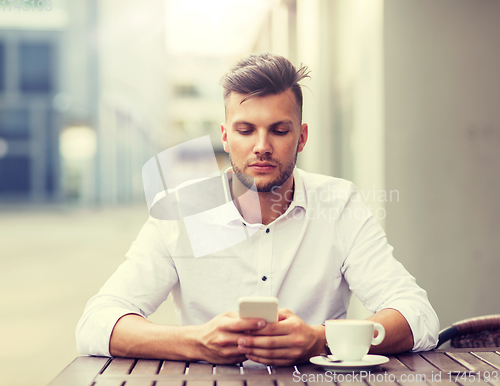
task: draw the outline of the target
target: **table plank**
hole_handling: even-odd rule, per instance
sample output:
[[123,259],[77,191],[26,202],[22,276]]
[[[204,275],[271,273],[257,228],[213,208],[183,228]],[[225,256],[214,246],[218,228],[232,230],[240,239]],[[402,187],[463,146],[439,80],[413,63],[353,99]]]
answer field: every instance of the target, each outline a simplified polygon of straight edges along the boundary
[[397,371],[411,371],[405,364],[400,361],[395,357],[391,356],[389,356],[389,362],[382,365],[381,366],[384,370],[388,372]]
[[396,371],[410,371],[407,367],[394,357],[389,357],[389,362],[382,367],[386,370],[383,372],[377,372],[369,371],[366,373],[364,372],[360,373],[364,375],[363,379],[368,385],[373,386],[398,386],[395,376],[390,374],[393,370],[391,369],[396,369]]
[[440,373],[435,373],[431,378],[427,377],[427,383],[432,386],[457,386],[457,385],[453,380],[453,379],[450,380],[449,376],[447,373],[443,372],[438,372]]
[[156,381],[155,386],[182,386],[184,385],[184,381],[181,379],[174,379],[170,380],[162,380]]
[[214,365],[210,363],[209,363],[190,362],[192,363],[189,363],[189,368],[188,373],[189,375],[194,374],[213,374],[213,369]]
[[[155,385],[154,380],[148,379],[127,379],[125,376],[124,380],[126,380],[125,385],[126,386],[153,386]],[[124,383],[120,384],[121,385]]]
[[466,372],[472,370],[463,366],[446,355],[445,352],[430,352],[424,352],[420,354],[432,364],[442,371],[445,372]]
[[[109,364],[102,373],[106,375],[125,375],[130,374],[136,362],[136,359],[122,358],[112,358]],[[100,378],[98,377],[94,386],[120,386],[123,384],[124,378]],[[148,386],[149,384],[144,385]]]
[[[186,366],[186,362],[176,361],[163,361],[163,362],[159,370],[158,374],[163,375],[180,375],[185,373]],[[155,386],[183,386],[184,382],[180,379],[175,380],[158,380]]]
[[200,375],[198,374],[212,375],[214,366],[213,364],[209,363],[192,362],[188,364],[188,368],[186,371],[188,374],[186,386],[213,386],[215,381],[211,379],[203,380],[195,379],[197,380],[189,380],[189,375]]
[[[160,360],[143,359],[139,359],[135,365],[132,369],[131,374],[136,375],[155,375],[157,374],[161,364]],[[125,386],[154,386],[154,381],[146,379],[131,379],[126,382]]]
[[164,361],[161,367],[160,366],[159,374],[167,374],[165,375],[174,374],[185,374],[186,364],[185,362],[175,361]]
[[451,352],[446,354],[447,355],[465,366],[474,370],[475,371],[494,371],[495,367],[492,366],[475,356],[470,353],[459,352],[455,353]]
[[81,356],[72,361],[48,386],[65,386],[69,385],[78,386],[90,386],[96,375],[100,373],[110,360],[110,357],[85,357]]
[[189,377],[186,381],[185,385],[188,386],[213,386],[215,385],[215,381],[213,380],[189,380]]
[[216,365],[215,368],[215,374],[239,374],[241,373],[239,365]]
[[293,374],[296,370],[295,367],[291,366],[281,367],[277,366],[273,366],[272,368],[271,366],[271,374],[281,374],[290,375],[291,378]]
[[416,353],[403,353],[405,354],[400,354],[395,357],[406,366],[413,371],[422,373],[427,372],[437,371],[437,367],[434,366],[426,360],[420,355]]
[[[246,380],[246,386],[275,386],[274,379],[272,378],[267,378],[271,375],[269,373],[271,368],[267,366],[249,361],[245,361],[247,362],[243,362],[243,374],[249,377]],[[251,378],[256,376],[260,376],[260,379]]]
[[184,385],[184,381],[182,380],[160,380],[156,382],[155,386],[182,386]]
[[[334,376],[334,381],[340,386],[366,386],[370,382],[364,381],[368,378],[362,376],[361,372],[352,372],[350,373],[336,373],[332,376]],[[370,372],[370,374],[377,375],[377,373]]]
[[112,358],[111,363],[106,368],[103,373],[107,375],[124,374],[130,374],[131,371],[136,362],[136,359],[120,358]]
[[94,384],[91,385],[96,386],[122,386],[124,381],[122,380],[124,379],[109,379],[103,378],[105,379],[100,379],[98,378]]
[[[398,386],[398,383],[394,381],[395,382],[387,381],[380,381],[382,382],[375,381],[371,381],[367,378],[366,377],[365,382],[370,386]],[[384,375],[380,373],[379,375]],[[376,375],[374,374],[373,374],[374,376]]]
[[[240,369],[240,365],[216,365],[215,370],[215,375],[240,375],[241,373]],[[215,382],[217,386],[244,386],[245,383],[244,380],[220,380]]]
[[[287,380],[278,379],[276,383],[277,385],[278,386],[290,386],[305,385],[307,384],[301,381],[295,382],[297,381],[293,381],[293,379]],[[332,386],[332,383],[325,383],[319,382],[317,383],[312,384],[315,385],[328,385]]]
[[139,359],[132,370],[131,374],[157,374],[159,370],[160,366],[162,362],[161,360],[143,359]]
[[243,373],[246,374],[250,374],[254,375],[258,374],[263,375],[269,375],[269,371],[268,367],[246,367],[244,364],[243,369]]
[[216,386],[244,386],[245,384],[244,380],[224,380],[220,381],[216,381]]
[[477,357],[481,359],[497,369],[500,369],[500,356],[498,353],[494,352],[481,352],[475,351],[478,349],[471,349],[472,354]]
[[365,386],[368,385],[364,382],[352,381],[354,382],[344,381],[338,381],[336,382],[338,386]]
[[250,378],[249,377],[246,381],[246,385],[249,386],[275,386],[274,380],[273,379],[265,380],[253,380]]

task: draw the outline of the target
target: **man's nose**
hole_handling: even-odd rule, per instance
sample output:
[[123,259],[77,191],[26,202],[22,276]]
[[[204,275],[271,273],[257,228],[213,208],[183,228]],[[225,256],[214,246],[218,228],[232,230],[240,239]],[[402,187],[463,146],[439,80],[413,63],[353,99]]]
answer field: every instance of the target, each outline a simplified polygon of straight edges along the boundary
[[254,152],[259,154],[272,153],[272,146],[267,133],[262,133],[257,136],[257,141],[254,147]]

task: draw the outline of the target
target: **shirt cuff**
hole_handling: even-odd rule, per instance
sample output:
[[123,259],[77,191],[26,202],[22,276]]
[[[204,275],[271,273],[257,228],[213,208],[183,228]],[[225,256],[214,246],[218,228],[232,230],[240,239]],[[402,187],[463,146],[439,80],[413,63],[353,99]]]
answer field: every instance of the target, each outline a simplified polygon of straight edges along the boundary
[[[401,313],[408,323],[412,332],[414,343],[414,345],[411,351],[413,352],[433,350],[437,344],[439,329],[439,323],[437,317],[432,309],[424,313],[420,308],[416,307],[414,302],[400,299],[392,302],[383,308],[391,308],[396,310]],[[426,313],[430,312],[430,316]]]
[[81,330],[76,332],[80,339],[77,338],[78,346],[77,348],[79,353],[83,355],[100,356],[111,356],[109,349],[109,345],[112,332],[116,324],[120,318],[128,314],[138,315],[144,318],[144,315],[121,307],[110,307],[108,308],[104,308],[96,312],[88,322],[92,321],[91,325],[85,324]]

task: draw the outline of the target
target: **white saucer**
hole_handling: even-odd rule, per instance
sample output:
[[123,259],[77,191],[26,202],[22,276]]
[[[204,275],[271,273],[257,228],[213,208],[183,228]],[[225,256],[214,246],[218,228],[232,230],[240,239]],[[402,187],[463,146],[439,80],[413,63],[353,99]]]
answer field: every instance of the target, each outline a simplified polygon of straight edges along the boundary
[[[332,370],[340,372],[346,372],[366,370],[372,369],[389,361],[389,358],[381,355],[365,355],[362,360],[356,361],[344,361],[336,363],[331,362],[326,358],[322,356],[317,356],[310,358],[310,362],[316,365],[322,366],[325,370]],[[334,357],[330,354],[330,358],[334,359]]]

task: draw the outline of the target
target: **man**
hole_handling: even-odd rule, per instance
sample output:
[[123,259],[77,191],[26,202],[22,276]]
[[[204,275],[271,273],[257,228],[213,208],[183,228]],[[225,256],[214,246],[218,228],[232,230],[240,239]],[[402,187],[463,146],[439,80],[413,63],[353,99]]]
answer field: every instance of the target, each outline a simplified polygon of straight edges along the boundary
[[[203,360],[214,363],[237,363],[249,359],[268,365],[288,365],[307,361],[310,357],[327,352],[323,322],[328,319],[344,318],[352,290],[374,314],[368,319],[381,323],[387,332],[382,345],[372,347],[371,352],[391,353],[432,349],[436,343],[439,323],[424,291],[393,256],[382,229],[362,201],[352,182],[308,173],[295,168],[297,153],[303,150],[308,138],[308,125],[302,122],[302,93],[298,82],[308,75],[304,67],[298,70],[284,57],[261,53],[244,59],[223,77],[226,119],[221,128],[224,150],[229,153],[232,169],[227,174],[229,194],[237,210],[235,218],[219,220],[229,226],[236,223],[252,230],[252,236],[238,244],[207,256],[194,258],[180,223],[150,218],[127,254],[127,260],[89,302],[77,328],[78,349],[83,354],[186,360]],[[280,303],[279,322],[269,324],[260,319],[240,319],[234,311],[240,296],[278,296]],[[166,326],[150,323],[145,317],[155,311],[171,291],[182,326]],[[242,193],[249,189],[257,190],[260,206],[254,206]]]

